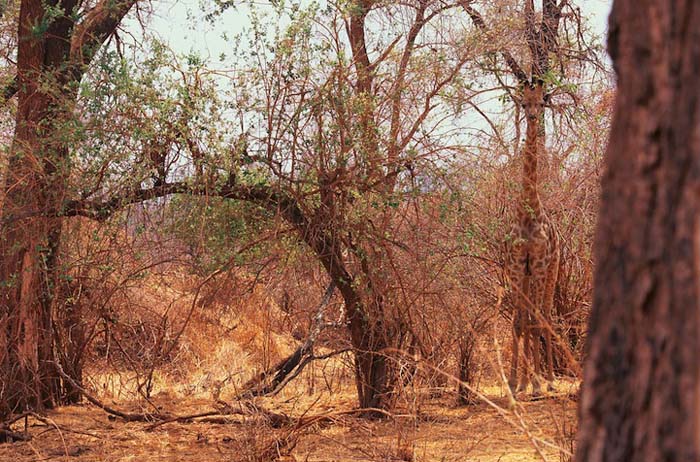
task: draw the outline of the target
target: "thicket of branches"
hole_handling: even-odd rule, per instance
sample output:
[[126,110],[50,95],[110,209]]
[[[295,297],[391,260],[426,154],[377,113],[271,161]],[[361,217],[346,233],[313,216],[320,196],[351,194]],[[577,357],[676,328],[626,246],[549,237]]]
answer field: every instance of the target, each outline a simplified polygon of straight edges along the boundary
[[[116,30],[121,16],[100,16],[101,2],[74,5],[84,16],[27,0],[50,31],[58,27],[72,45],[49,64],[28,62],[14,31],[27,14],[15,5],[3,15],[4,74],[10,77],[2,121],[16,120],[15,128],[5,128],[1,256],[0,359],[0,416],[79,399],[80,391],[60,371],[83,383],[83,371],[108,360],[107,367],[133,370],[138,390],[146,399],[151,394],[153,371],[188,354],[183,344],[193,317],[224,318],[215,301],[265,288],[266,294],[285,314],[284,323],[273,328],[299,340],[299,363],[317,347],[352,351],[359,406],[376,414],[396,404],[402,388],[416,378],[418,361],[431,365],[420,372],[430,386],[445,386],[443,370],[475,385],[481,373],[493,379],[499,374],[493,345],[509,339],[510,300],[503,274],[503,242],[519,196],[523,118],[519,98],[524,86],[516,69],[529,69],[527,1],[504,0],[496,2],[418,0],[406,3],[286,4],[244,7],[251,22],[243,35],[230,38],[230,52],[219,61],[178,54],[152,36],[140,2],[117,2],[119,12],[144,20],[138,40]],[[582,352],[583,328],[591,295],[591,239],[598,198],[597,177],[610,113],[610,85],[587,25],[573,1],[542,2],[558,9],[559,26],[547,76],[546,149],[541,163],[542,199],[561,233],[563,251],[553,324],[558,374],[575,375]],[[153,311],[138,294],[149,287],[172,284],[176,274],[186,309]],[[228,2],[207,14],[210,22],[226,21]],[[40,115],[32,112],[33,95],[15,79],[42,94]],[[462,403],[473,399],[467,387],[459,388]],[[334,295],[318,307],[329,283]],[[60,39],[37,32],[46,45]],[[91,19],[110,29],[90,29]],[[272,367],[275,361],[267,357],[260,367]],[[238,291],[221,289],[236,283]]]

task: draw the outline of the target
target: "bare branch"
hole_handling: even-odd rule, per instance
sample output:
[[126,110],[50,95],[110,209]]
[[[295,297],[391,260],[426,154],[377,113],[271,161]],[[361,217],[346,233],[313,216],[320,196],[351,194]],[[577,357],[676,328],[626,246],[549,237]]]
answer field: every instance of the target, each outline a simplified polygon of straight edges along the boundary
[[393,88],[391,97],[392,101],[392,109],[390,125],[390,146],[388,156],[388,163],[391,164],[396,160],[399,150],[398,141],[400,125],[401,95],[404,84],[406,71],[412,54],[417,36],[432,15],[428,18],[425,17],[425,12],[427,5],[425,2],[421,2],[416,12],[415,18],[407,37],[406,44],[401,59]]
[[[513,74],[520,84],[525,84],[529,81],[527,75],[523,70],[513,56],[508,50],[502,49],[500,53],[506,63],[511,70]],[[471,6],[471,0],[462,0],[460,4],[470,17],[475,26],[485,33],[490,35],[490,31],[483,18],[480,13]]]
[[70,52],[70,61],[75,65],[85,65],[90,62],[99,48],[116,29],[126,14],[138,0],[102,0],[86,13],[84,20],[77,25],[72,36]]

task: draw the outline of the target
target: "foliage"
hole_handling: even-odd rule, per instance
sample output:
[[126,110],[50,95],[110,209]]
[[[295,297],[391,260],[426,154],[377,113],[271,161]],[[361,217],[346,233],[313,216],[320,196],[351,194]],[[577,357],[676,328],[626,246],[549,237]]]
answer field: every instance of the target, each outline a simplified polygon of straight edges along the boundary
[[[512,317],[507,297],[502,304],[504,246],[521,190],[522,78],[507,57],[531,69],[523,1],[449,2],[427,0],[401,3],[326,3],[278,1],[266,4],[217,1],[204,12],[210,25],[220,23],[234,10],[247,15],[247,27],[239,34],[224,38],[231,48],[216,58],[176,52],[144,28],[140,41],[121,37],[97,52],[69,99],[53,73],[44,74],[41,84],[56,102],[49,125],[55,135],[50,144],[68,147],[56,175],[62,182],[59,210],[45,209],[48,219],[74,220],[81,214],[100,223],[76,226],[64,240],[56,266],[60,278],[101,294],[89,303],[102,306],[80,321],[95,334],[97,323],[107,329],[123,288],[144,283],[154,266],[188,274],[206,283],[221,273],[254,276],[251,286],[266,286],[291,320],[287,332],[298,337],[309,326],[315,294],[332,281],[338,288],[338,301],[327,314],[326,344],[353,347],[362,407],[389,407],[401,399],[404,382],[424,379],[435,386],[439,373],[415,378],[406,356],[388,351],[405,351],[438,368],[456,370],[467,351],[492,379],[500,373],[494,357],[483,351],[494,330]],[[540,77],[547,90],[545,155],[541,158],[542,198],[562,235],[564,246],[554,330],[579,358],[591,292],[591,240],[598,198],[598,170],[610,114],[610,83],[596,54],[599,50],[573,5],[563,1],[566,10],[547,69]],[[64,13],[50,9],[32,33],[41,35]],[[178,321],[159,312],[161,327],[156,336],[171,335]],[[362,390],[362,383],[381,367],[387,383]],[[151,357],[151,371],[173,357],[160,351]],[[376,388],[384,402],[362,399]],[[55,297],[67,306],[75,300],[69,295]]]

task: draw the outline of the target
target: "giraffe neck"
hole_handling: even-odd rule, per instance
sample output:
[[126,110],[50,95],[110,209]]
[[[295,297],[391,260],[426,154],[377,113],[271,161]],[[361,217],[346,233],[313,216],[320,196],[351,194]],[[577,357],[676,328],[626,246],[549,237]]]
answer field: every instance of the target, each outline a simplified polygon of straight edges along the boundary
[[536,84],[534,85],[526,85],[523,91],[523,106],[525,110],[526,118],[526,136],[523,154],[523,175],[522,182],[523,188],[522,209],[521,213],[540,216],[542,212],[542,207],[538,192],[539,192],[538,173],[538,158],[541,142],[540,135],[542,118],[543,98],[543,90],[541,85]]

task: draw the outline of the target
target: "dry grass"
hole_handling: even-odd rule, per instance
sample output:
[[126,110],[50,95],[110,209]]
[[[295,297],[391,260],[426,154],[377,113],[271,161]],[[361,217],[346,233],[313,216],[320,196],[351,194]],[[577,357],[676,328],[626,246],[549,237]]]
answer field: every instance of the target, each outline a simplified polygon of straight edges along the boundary
[[[30,417],[25,424],[32,441],[0,445],[0,459],[16,462],[41,461],[268,461],[272,460],[323,461],[535,461],[564,462],[572,448],[572,436],[576,426],[575,403],[568,399],[578,384],[562,382],[558,384],[559,393],[544,400],[520,402],[513,407],[503,386],[496,383],[500,373],[495,361],[483,359],[481,380],[478,391],[490,401],[467,407],[455,407],[454,385],[437,393],[420,377],[400,395],[393,417],[380,421],[365,420],[352,414],[356,401],[353,373],[348,353],[312,364],[276,396],[256,399],[254,404],[306,424],[276,427],[257,415],[220,417],[215,421],[170,422],[149,430],[150,423],[125,423],[111,418],[100,409],[89,405],[65,407],[48,412],[46,422]],[[262,291],[239,296],[220,290],[207,293],[192,314],[175,356],[153,374],[153,393],[148,402],[135,391],[133,373],[105,367],[88,371],[90,389],[107,404],[133,412],[152,412],[155,408],[182,416],[211,411],[218,400],[231,401],[246,380],[291,352],[298,342],[278,326],[284,323],[284,314]],[[152,289],[142,287],[140,297],[160,317],[167,309],[174,319],[184,319],[193,304],[191,284],[186,281],[170,285],[166,294],[154,280]],[[492,339],[479,347],[483,357],[492,358]],[[24,420],[13,425],[14,431],[24,431]],[[316,422],[311,416],[324,416]]]
[[[345,413],[355,405],[353,391],[348,381],[336,381],[334,386],[315,389],[313,394],[308,393],[308,379],[301,378],[279,396],[256,400],[257,405],[294,417],[321,415],[329,416],[323,422],[298,430],[294,427],[273,428],[263,420],[251,417],[232,416],[229,423],[169,423],[149,431],[146,423],[125,423],[112,419],[99,409],[86,405],[61,408],[47,413],[53,426],[28,418],[28,431],[34,437],[28,442],[0,445],[0,459],[20,462],[46,460],[86,462],[91,461],[214,461],[223,460],[245,461],[282,460],[315,461],[535,461],[543,459],[533,446],[532,437],[566,447],[570,442],[562,428],[575,428],[575,403],[567,398],[569,384],[558,384],[563,393],[547,399],[519,402],[516,408],[530,435],[502,415],[515,416],[499,386],[481,389],[502,411],[484,403],[467,407],[455,407],[453,396],[429,399],[422,392],[418,408],[396,410],[396,416],[382,421],[370,421]],[[153,405],[182,415],[212,410],[212,400],[174,397],[170,392],[154,396]],[[565,455],[553,447],[537,444],[546,461],[566,460]],[[293,435],[290,454],[285,446],[277,453],[276,445]],[[136,411],[142,404],[121,402],[120,407]],[[316,367],[312,374],[321,380],[322,368]],[[22,421],[14,429],[24,430]]]
[[[298,460],[319,461],[335,460],[342,461],[360,460],[373,461],[404,460],[427,461],[530,461],[541,460],[524,434],[506,424],[496,411],[485,405],[463,408],[448,408],[436,403],[427,406],[417,419],[405,418],[390,422],[366,422],[360,421],[348,426],[337,426],[304,439],[295,452]],[[523,404],[529,425],[538,427],[537,435],[552,440],[555,436],[549,420],[552,408],[560,409],[561,403],[545,401]],[[559,451],[545,448],[544,453],[548,461],[559,461]],[[569,403],[565,407],[566,413],[564,418],[573,419],[576,407]]]
[[[124,423],[110,420],[106,414],[91,406],[72,406],[50,412],[49,417],[62,430],[40,426],[33,419],[29,419],[29,431],[34,437],[31,442],[0,446],[0,460],[35,461],[45,460],[98,461],[161,461],[254,460],[275,435],[256,425],[248,425],[232,419],[233,424],[221,425],[200,423],[167,425],[147,432],[147,424]],[[206,406],[203,402],[179,402],[176,407],[184,412],[195,411]],[[171,409],[176,403],[156,401]]]

